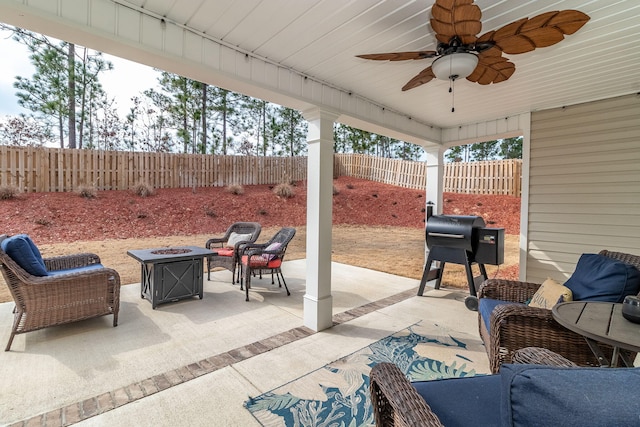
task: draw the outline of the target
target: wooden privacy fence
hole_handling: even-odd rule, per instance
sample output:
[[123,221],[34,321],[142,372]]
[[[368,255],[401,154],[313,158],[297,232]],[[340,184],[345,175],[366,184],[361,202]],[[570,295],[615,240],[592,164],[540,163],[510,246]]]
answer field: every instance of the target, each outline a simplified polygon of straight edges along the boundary
[[448,192],[474,194],[485,194],[521,196],[522,159],[510,159],[509,160],[470,162],[458,162],[446,163],[444,169],[444,180],[443,191]]
[[[184,188],[213,186],[275,184],[285,181],[299,181],[307,179],[307,157],[226,156],[218,155],[135,152],[0,146],[0,186],[14,186],[25,192],[55,192],[72,191],[83,185],[92,186],[99,190],[128,190],[142,180],[155,188]],[[444,191],[479,194],[498,194],[520,196],[522,167],[521,159],[496,161],[461,163],[444,163]],[[426,162],[408,161],[357,154],[334,154],[334,176],[350,176],[413,189],[426,189]]]
[[87,150],[0,146],[0,186],[13,185],[26,192],[55,192],[72,191],[83,185],[93,186],[98,190],[128,190],[142,180],[155,188],[186,188],[204,186],[225,186],[231,184],[251,185],[280,183],[285,180],[306,180],[306,157],[215,156],[211,155]]

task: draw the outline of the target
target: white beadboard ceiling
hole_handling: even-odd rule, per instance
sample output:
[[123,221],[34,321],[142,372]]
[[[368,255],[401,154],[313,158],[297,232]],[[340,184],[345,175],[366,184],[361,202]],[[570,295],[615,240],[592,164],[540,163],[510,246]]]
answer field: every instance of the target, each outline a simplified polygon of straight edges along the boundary
[[516,66],[516,73],[506,82],[484,86],[464,80],[455,83],[455,113],[451,112],[452,97],[448,92],[449,82],[436,80],[406,92],[400,88],[416,74],[431,64],[431,59],[397,62],[371,61],[355,58],[356,54],[436,49],[436,40],[428,23],[433,0],[148,0],[112,0],[117,3],[184,26],[243,51],[357,95],[429,125],[445,128],[496,119],[526,112],[591,101],[640,91],[640,0],[475,0],[482,12],[482,33],[499,28],[518,19],[554,10],[576,9],[592,17],[583,28],[556,45],[520,55],[506,55]]

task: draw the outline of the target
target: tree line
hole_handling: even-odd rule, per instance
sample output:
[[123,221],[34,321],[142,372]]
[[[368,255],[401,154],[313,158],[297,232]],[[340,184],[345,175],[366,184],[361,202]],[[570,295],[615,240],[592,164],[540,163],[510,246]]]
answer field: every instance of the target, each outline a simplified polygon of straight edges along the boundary
[[[62,148],[194,153],[205,154],[275,156],[297,156],[306,154],[307,123],[298,111],[164,71],[158,69],[157,86],[142,91],[131,98],[132,106],[123,118],[117,108],[116,99],[105,91],[99,78],[115,68],[100,52],[0,23],[0,31],[11,33],[12,39],[28,48],[30,61],[35,70],[32,76],[15,76],[14,85],[18,104],[30,112],[7,118],[0,124],[0,145],[58,146]],[[334,127],[334,151],[338,153],[356,153],[418,161],[424,153],[420,146],[336,123]],[[451,148],[444,154],[447,161],[466,161],[521,157],[521,138],[502,140]]]

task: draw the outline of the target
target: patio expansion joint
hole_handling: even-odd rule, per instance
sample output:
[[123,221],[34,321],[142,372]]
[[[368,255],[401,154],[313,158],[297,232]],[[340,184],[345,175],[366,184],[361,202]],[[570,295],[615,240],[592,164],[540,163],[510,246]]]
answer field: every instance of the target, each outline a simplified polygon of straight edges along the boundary
[[[111,391],[20,421],[10,424],[10,427],[25,427],[36,426],[57,427],[68,426],[93,417],[194,379],[256,356],[315,334],[316,332],[306,326],[300,326],[226,352],[214,355],[193,363],[154,376],[115,390]],[[333,316],[333,325],[341,324],[383,308],[390,306],[415,296],[415,290],[411,289],[337,314]]]

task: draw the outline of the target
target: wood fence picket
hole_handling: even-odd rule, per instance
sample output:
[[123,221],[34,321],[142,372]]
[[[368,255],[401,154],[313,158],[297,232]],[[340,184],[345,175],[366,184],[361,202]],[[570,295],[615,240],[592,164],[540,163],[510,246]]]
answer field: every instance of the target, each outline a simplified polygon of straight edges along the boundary
[[[275,184],[286,181],[303,181],[307,179],[307,157],[271,157],[135,152],[0,146],[0,186],[14,186],[24,192],[54,192],[73,191],[84,185],[94,187],[98,190],[127,190],[142,181],[156,188],[186,188],[211,186]],[[522,160],[507,160],[476,162],[456,162],[444,164],[444,191],[477,194],[521,195]],[[345,175],[413,189],[426,189],[426,162],[384,158],[361,154],[339,154],[334,155],[334,177]]]

